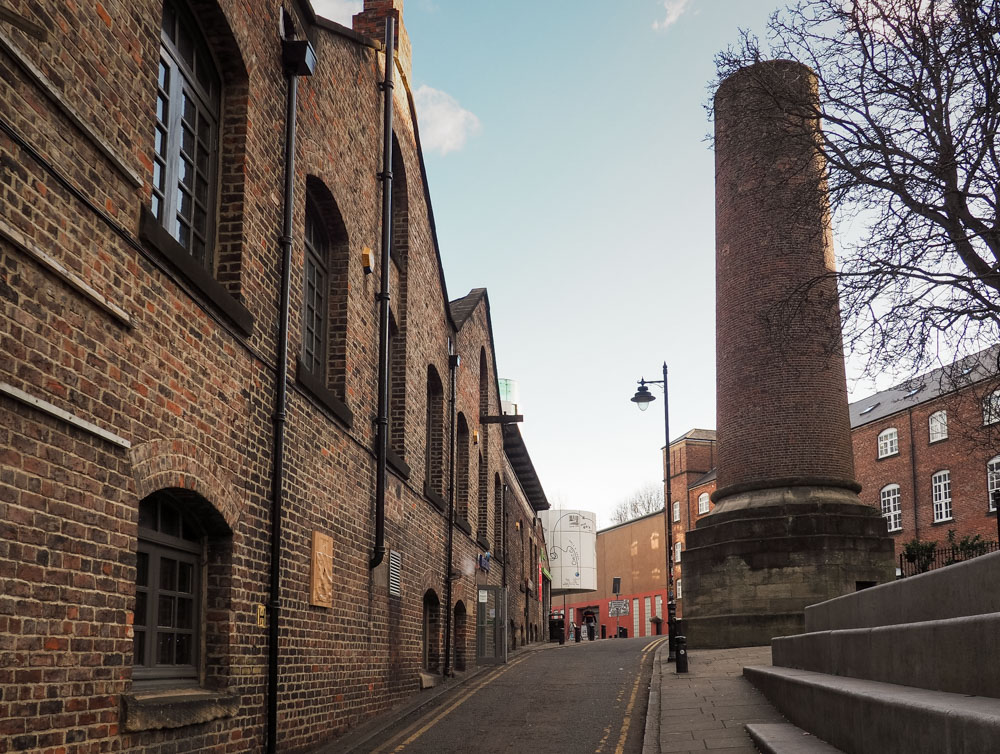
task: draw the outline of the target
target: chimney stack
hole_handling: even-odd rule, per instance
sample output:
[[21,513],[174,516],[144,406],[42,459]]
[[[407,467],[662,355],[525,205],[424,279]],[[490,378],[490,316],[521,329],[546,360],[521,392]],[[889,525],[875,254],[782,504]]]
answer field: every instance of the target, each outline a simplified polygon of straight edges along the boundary
[[820,141],[817,80],[809,68],[791,61],[764,61],[738,71],[722,82],[715,96],[716,153],[718,490],[712,495],[717,506],[686,535],[683,615],[690,646],[701,648],[765,645],[774,637],[802,632],[804,607],[894,578],[893,544],[879,511],[860,502],[855,479],[824,161],[816,146]]
[[395,19],[395,47],[396,57],[408,83],[411,78],[411,45],[402,20],[403,6],[403,0],[364,0],[364,7],[362,12],[353,16],[353,30],[383,43],[385,37],[386,19],[391,16]]

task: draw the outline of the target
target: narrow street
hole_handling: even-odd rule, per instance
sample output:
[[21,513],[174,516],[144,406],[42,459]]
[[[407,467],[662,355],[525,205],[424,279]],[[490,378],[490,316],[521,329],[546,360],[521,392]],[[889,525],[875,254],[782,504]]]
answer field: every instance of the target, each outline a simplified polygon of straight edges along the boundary
[[410,718],[378,735],[363,751],[381,754],[389,752],[435,753],[464,751],[489,752],[588,752],[614,754],[636,754],[641,753],[653,653],[664,637],[572,643],[520,654],[509,663],[481,674],[445,695],[416,719]]

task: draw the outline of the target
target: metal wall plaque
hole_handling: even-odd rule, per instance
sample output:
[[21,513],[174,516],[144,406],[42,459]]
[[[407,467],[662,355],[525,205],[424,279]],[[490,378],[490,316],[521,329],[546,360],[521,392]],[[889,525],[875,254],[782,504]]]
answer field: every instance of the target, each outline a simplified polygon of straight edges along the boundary
[[311,578],[311,588],[310,605],[322,607],[332,607],[333,577],[333,540],[330,536],[318,531],[314,531],[312,539]]

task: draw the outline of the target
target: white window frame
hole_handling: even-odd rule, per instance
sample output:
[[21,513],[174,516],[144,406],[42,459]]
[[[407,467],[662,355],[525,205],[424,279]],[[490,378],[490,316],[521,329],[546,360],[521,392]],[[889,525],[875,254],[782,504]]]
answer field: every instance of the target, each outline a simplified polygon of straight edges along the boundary
[[682,599],[682,580],[678,579],[675,583],[675,599]]
[[899,453],[898,440],[898,430],[893,426],[882,431],[878,436],[878,459],[889,457]]
[[1000,389],[994,391],[984,399],[982,404],[983,420],[984,427],[1000,421]]
[[880,501],[882,514],[887,522],[887,531],[893,532],[902,530],[901,519],[901,496],[899,484],[889,484],[882,488],[880,492]]
[[675,542],[674,545],[674,563],[676,564],[681,562],[682,544],[681,542]]
[[942,470],[932,475],[932,496],[934,517],[933,519],[935,523],[952,520],[951,487],[949,470]]
[[701,515],[708,513],[710,509],[710,498],[708,493],[700,493],[698,500],[698,514]]
[[944,409],[931,414],[928,419],[929,437],[929,442],[934,443],[948,438],[947,412]]
[[987,461],[987,480],[988,502],[988,512],[995,512],[997,509],[994,503],[992,493],[1000,489],[1000,454]]
[[681,510],[680,501],[674,501],[672,505],[673,507],[673,522],[680,522]]

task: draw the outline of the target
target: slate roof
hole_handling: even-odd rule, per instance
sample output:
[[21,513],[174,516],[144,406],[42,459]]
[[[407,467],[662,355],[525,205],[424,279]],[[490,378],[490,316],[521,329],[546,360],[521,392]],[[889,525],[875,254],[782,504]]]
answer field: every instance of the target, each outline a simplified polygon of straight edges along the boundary
[[519,427],[515,424],[503,424],[503,439],[504,451],[512,466],[520,484],[526,495],[529,503],[535,511],[548,510],[550,507],[521,435]]
[[850,421],[852,429],[859,427],[956,391],[997,374],[1000,346],[994,346],[899,384],[893,387],[849,404]]
[[467,295],[449,303],[450,313],[457,329],[461,329],[464,324],[472,314],[476,306],[483,298],[486,294],[487,288],[474,288]]

